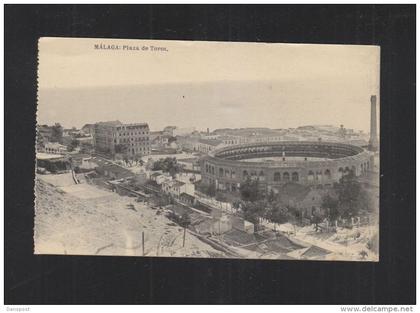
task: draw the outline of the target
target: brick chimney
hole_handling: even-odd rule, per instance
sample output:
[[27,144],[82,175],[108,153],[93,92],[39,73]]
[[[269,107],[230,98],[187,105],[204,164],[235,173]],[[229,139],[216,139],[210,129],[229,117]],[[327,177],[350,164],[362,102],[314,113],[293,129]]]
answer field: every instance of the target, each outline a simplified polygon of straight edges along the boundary
[[372,95],[370,101],[371,99],[371,116],[370,129],[369,150],[373,151],[377,151],[378,150],[379,142],[377,132],[377,122],[376,103],[376,99],[377,99],[376,95]]

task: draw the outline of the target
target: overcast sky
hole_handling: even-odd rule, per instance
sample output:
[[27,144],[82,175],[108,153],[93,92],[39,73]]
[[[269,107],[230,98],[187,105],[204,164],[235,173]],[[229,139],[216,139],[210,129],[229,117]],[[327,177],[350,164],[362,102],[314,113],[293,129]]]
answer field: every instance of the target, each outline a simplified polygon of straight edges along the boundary
[[[371,46],[274,44],[254,43],[222,43],[218,42],[80,39],[42,38],[39,44],[39,88],[38,123],[47,124],[59,122],[66,127],[79,127],[87,123],[118,119],[123,122],[148,122],[151,129],[157,130],[169,125],[184,127],[195,126],[199,129],[250,127],[286,128],[310,124],[333,124],[368,131],[370,119],[370,95],[379,93],[379,48]],[[94,49],[94,44],[119,46],[119,50]],[[168,51],[151,51],[150,46],[164,47]],[[128,50],[124,46],[138,47],[140,51]],[[141,50],[144,45],[149,50]]]

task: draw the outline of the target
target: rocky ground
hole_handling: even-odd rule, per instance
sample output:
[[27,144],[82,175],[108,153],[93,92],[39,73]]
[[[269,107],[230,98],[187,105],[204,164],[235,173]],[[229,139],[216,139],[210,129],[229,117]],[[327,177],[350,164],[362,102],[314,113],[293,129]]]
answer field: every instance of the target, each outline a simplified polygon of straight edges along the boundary
[[223,253],[204,243],[190,233],[186,233],[185,247],[182,247],[183,229],[155,210],[134,201],[134,198],[126,197],[86,184],[73,185],[66,173],[60,175],[39,175],[36,181],[36,201],[34,239],[34,250],[36,254],[106,255],[118,255],[137,256],[142,255],[142,232],[144,232],[145,240],[145,256],[224,257]]

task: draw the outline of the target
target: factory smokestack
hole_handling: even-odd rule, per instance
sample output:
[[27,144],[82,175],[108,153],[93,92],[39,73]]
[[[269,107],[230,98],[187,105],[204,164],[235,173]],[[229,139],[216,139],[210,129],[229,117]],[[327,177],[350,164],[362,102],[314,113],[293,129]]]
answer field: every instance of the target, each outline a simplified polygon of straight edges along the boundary
[[378,149],[379,144],[377,132],[377,123],[376,102],[376,95],[372,95],[371,98],[371,116],[370,129],[369,150],[373,151],[377,151]]

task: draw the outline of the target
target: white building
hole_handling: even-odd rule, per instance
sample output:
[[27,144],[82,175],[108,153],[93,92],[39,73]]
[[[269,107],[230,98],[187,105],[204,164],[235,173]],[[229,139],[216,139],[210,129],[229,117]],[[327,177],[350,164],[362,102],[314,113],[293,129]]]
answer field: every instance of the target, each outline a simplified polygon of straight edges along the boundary
[[195,192],[195,188],[194,184],[190,183],[182,182],[178,180],[167,180],[163,182],[161,186],[164,193],[169,194],[176,198],[179,198],[182,193],[188,194],[193,196]]
[[44,149],[45,153],[54,154],[63,154],[67,152],[67,147],[58,143],[54,142],[46,142],[45,145]]
[[208,153],[222,146],[223,146],[223,141],[215,139],[200,139],[195,143],[194,147],[194,151],[198,151],[204,153]]
[[161,185],[166,181],[172,181],[172,177],[171,176],[167,174],[163,174],[160,172],[155,172],[150,175],[149,179],[155,182],[156,182],[157,185]]

